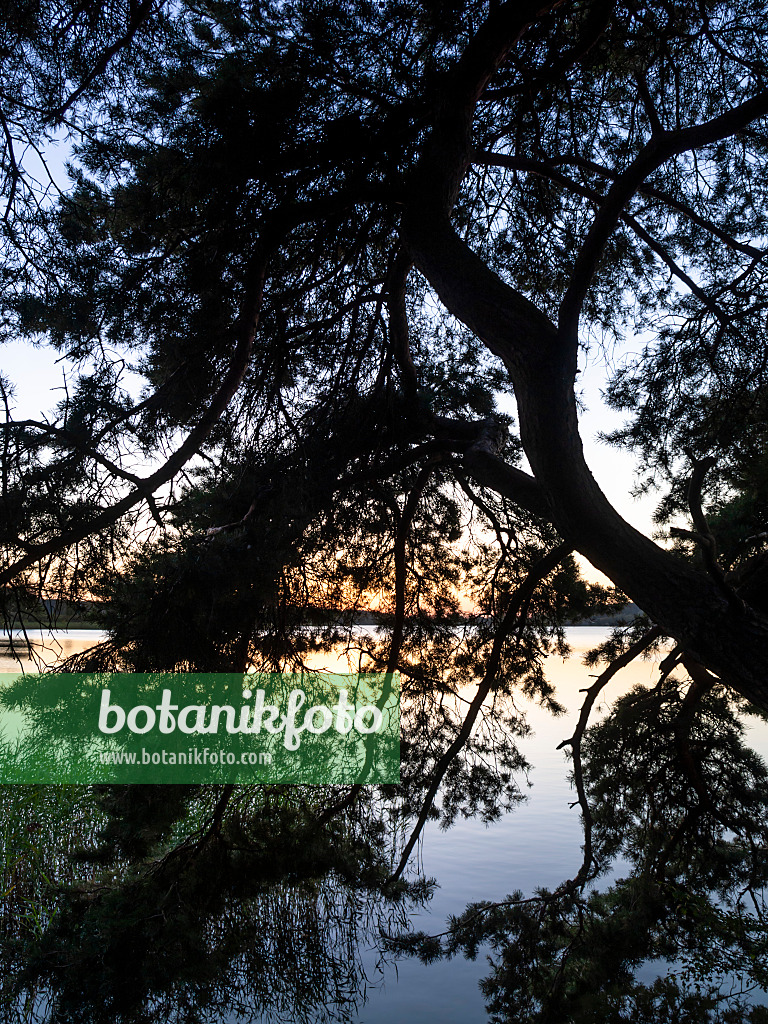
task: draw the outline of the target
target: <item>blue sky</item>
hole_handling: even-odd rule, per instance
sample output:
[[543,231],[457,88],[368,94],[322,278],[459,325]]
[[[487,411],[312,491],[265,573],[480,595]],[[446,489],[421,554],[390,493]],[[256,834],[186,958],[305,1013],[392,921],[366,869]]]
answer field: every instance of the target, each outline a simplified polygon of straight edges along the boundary
[[[604,355],[595,348],[586,360],[582,354],[582,371],[578,379],[586,409],[581,419],[581,432],[587,460],[597,481],[612,504],[629,523],[648,535],[653,532],[652,515],[658,499],[655,495],[645,495],[638,499],[632,498],[631,492],[635,482],[635,461],[632,455],[598,441],[598,434],[613,430],[623,422],[624,415],[606,408],[600,392],[610,374]],[[50,411],[63,396],[64,375],[72,376],[74,368],[49,348],[32,346],[24,342],[12,342],[0,346],[0,369],[15,385],[14,419],[39,418]],[[66,189],[68,181],[65,164],[68,153],[67,146],[52,142],[46,150],[46,164],[45,168],[33,150],[24,154],[25,167],[37,180],[41,188],[51,195],[56,187]],[[637,341],[624,347],[627,351],[638,348]],[[622,357],[621,350],[611,356],[614,361]],[[605,579],[590,570],[589,577]],[[140,380],[136,377],[136,395],[140,387]]]
[[[581,428],[587,460],[597,480],[609,499],[623,516],[635,527],[648,534],[652,532],[651,517],[658,499],[650,494],[636,500],[630,494],[634,481],[635,460],[630,454],[600,442],[597,438],[600,431],[609,431],[623,423],[623,414],[607,409],[601,398],[600,390],[605,385],[607,370],[603,359],[595,356],[584,367],[579,379],[587,411],[582,415]],[[72,374],[72,367],[64,361],[57,362],[57,353],[21,342],[13,342],[0,347],[0,365],[5,375],[14,382],[16,389],[14,418],[40,418],[41,413],[47,413],[63,396],[64,373]]]

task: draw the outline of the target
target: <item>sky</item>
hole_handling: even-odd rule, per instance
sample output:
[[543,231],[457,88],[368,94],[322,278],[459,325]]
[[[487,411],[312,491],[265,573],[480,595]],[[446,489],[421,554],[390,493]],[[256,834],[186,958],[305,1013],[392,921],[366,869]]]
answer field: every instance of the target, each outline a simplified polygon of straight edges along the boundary
[[[635,458],[630,454],[599,441],[599,433],[614,430],[624,422],[624,415],[607,408],[600,394],[610,373],[604,353],[594,349],[586,359],[582,353],[579,380],[581,398],[586,407],[581,419],[581,431],[586,459],[597,481],[609,500],[626,521],[650,537],[654,530],[652,516],[659,498],[648,494],[634,499],[631,494],[635,481]],[[39,418],[51,411],[64,395],[65,376],[73,373],[72,367],[48,348],[33,346],[25,342],[13,342],[0,345],[0,371],[15,384],[14,419]],[[67,188],[68,178],[66,168],[67,146],[52,142],[47,150],[45,168],[33,151],[24,154],[26,168],[50,194],[54,188]],[[622,350],[614,351],[611,357],[614,363],[641,346],[642,340],[633,339]],[[584,561],[585,576],[595,582],[609,582]],[[136,377],[136,396],[140,389],[140,380]],[[127,377],[123,379],[124,385],[131,387]]]
[[[587,362],[582,358],[583,370],[579,377],[582,398],[587,408],[581,419],[581,429],[587,461],[597,481],[612,504],[629,523],[648,536],[653,533],[652,515],[658,501],[657,497],[648,494],[636,499],[630,495],[635,482],[635,459],[631,454],[601,442],[597,436],[602,432],[608,432],[622,424],[625,415],[606,408],[601,396],[608,371],[603,357],[595,354]],[[30,418],[38,419],[50,411],[63,396],[64,375],[73,371],[64,361],[58,361],[58,354],[46,348],[36,347],[24,342],[11,342],[0,347],[0,370],[15,383],[15,406],[13,414],[15,419]],[[605,577],[584,562],[586,576],[593,582],[606,582]]]

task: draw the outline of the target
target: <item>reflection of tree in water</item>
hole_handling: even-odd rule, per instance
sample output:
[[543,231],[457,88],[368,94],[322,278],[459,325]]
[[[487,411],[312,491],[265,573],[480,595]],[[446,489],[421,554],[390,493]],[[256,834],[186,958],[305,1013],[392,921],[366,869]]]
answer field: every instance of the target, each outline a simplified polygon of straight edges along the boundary
[[[600,1022],[759,1022],[768,1019],[764,1008],[750,1004],[750,993],[768,987],[768,937],[763,893],[768,880],[768,769],[743,742],[742,709],[689,660],[690,680],[671,673],[680,659],[673,653],[662,664],[661,683],[627,693],[601,723],[575,731],[574,768],[585,828],[584,861],[576,876],[553,891],[513,894],[501,903],[472,905],[442,938],[407,934],[408,907],[427,893],[426,887],[392,881],[409,838],[391,825],[395,793],[374,797],[370,788],[197,787],[8,788],[5,899],[3,958],[8,1019],[24,1019],[15,1000],[33,991],[54,994],[55,1012],[38,997],[41,1020],[212,1021],[230,1013],[291,1020],[352,1018],[365,983],[359,951],[379,929],[407,936],[391,942],[391,952],[416,952],[425,959],[491,947],[493,971],[482,985],[493,1020]],[[657,639],[628,630],[600,653],[619,666]],[[418,828],[418,794],[429,800],[428,786],[397,793],[397,805]],[[585,697],[589,708],[614,670],[609,666]],[[596,882],[617,860],[625,865],[607,885]],[[445,766],[439,757],[431,762],[432,779]],[[649,964],[660,977],[648,983]]]
[[8,789],[14,830],[5,837],[5,913],[3,921],[3,1006],[7,1020],[172,1021],[219,1020],[222,1015],[242,1013],[245,1019],[342,1019],[355,1007],[365,981],[360,961],[361,944],[368,945],[379,921],[404,923],[405,906],[426,894],[424,886],[395,886],[382,898],[382,882],[390,872],[389,841],[370,802],[364,813],[324,826],[320,801],[307,790],[261,787],[136,787],[104,787],[95,796],[82,788]]
[[[471,910],[448,938],[449,949],[491,940],[499,967],[486,988],[497,1016],[543,1021],[712,1016],[703,999],[635,985],[634,966],[659,956],[688,964],[699,979],[740,970],[763,985],[764,771],[743,749],[709,672],[765,710],[767,527],[765,301],[765,135],[768,21],[760,3],[463,3],[79,3],[3,5],[2,33],[3,334],[47,341],[73,371],[59,406],[40,420],[14,419],[12,388],[2,379],[0,615],[10,624],[43,613],[49,593],[105,599],[111,640],[99,651],[103,667],[212,671],[294,667],[313,652],[307,622],[340,631],[376,594],[388,640],[366,652],[369,668],[400,670],[405,679],[404,781],[396,803],[417,834],[428,817],[475,813],[491,819],[519,797],[517,692],[556,707],[541,668],[543,652],[562,647],[562,627],[624,598],[589,590],[568,551],[579,550],[650,615],[659,636],[677,638],[690,681],[684,696],[669,679],[649,696],[631,695],[597,731],[583,719],[571,744],[586,841],[582,869],[555,892]],[[35,837],[30,807],[13,807],[5,954],[31,981],[56,987],[62,1016],[134,1016],[152,999],[191,1019],[217,992],[254,947],[290,961],[248,974],[254,1006],[276,991],[276,1010],[345,1005],[354,988],[340,923],[361,893],[390,892],[410,847],[384,842],[369,792],[353,786],[338,793],[119,790],[100,795],[109,836],[95,845],[87,802],[81,842],[101,857],[57,862],[54,850],[75,843],[64,793]],[[609,504],[586,465],[578,427],[580,347],[632,337],[642,327],[644,349],[604,380],[609,405],[630,415],[612,440],[635,451],[646,486],[665,487],[658,515],[676,537],[676,551],[653,546]],[[79,147],[73,185],[54,208],[24,162],[55,130]],[[326,913],[310,924],[269,906],[288,891],[310,909],[327,892]],[[631,877],[598,895],[587,889],[617,854],[630,859]],[[478,611],[462,638],[459,593]],[[141,379],[141,400],[123,378],[128,367]],[[332,971],[324,973],[314,953],[329,946]]]
[[[484,942],[493,952],[491,975],[480,983],[493,1021],[552,1022],[711,1022],[768,1021],[768,1008],[754,1004],[768,988],[768,923],[766,897],[768,882],[768,768],[744,742],[743,705],[735,703],[700,666],[674,651],[662,664],[662,680],[653,688],[637,687],[618,701],[603,722],[573,736],[574,772],[584,827],[584,860],[577,875],[554,890],[527,895],[517,891],[501,902],[472,904],[443,936],[403,935],[390,942],[391,948],[415,953],[428,962],[460,951],[473,959]],[[609,668],[586,694],[589,706],[612,673]],[[669,674],[680,661],[686,662],[691,678],[684,683]],[[596,878],[612,871],[623,874],[604,887],[594,886]],[[651,641],[650,634],[624,651],[634,655]]]
[[[41,895],[40,906],[56,906],[59,914],[38,931],[17,926],[5,953],[24,982],[53,991],[60,1015],[91,1020],[206,1019],[241,1008],[246,1015],[343,1016],[366,983],[360,967],[359,940],[381,922],[387,932],[402,929],[409,899],[423,897],[426,886],[403,880],[404,858],[428,816],[448,824],[459,815],[479,815],[489,821],[520,800],[519,775],[527,766],[516,746],[527,727],[515,704],[516,688],[556,709],[540,666],[547,651],[564,650],[559,620],[566,611],[576,617],[599,604],[617,604],[617,598],[580,580],[566,545],[551,544],[549,535],[518,543],[515,563],[488,567],[507,596],[498,606],[491,600],[470,622],[458,617],[452,602],[438,603],[445,576],[421,577],[415,614],[406,617],[405,534],[401,519],[394,571],[396,599],[387,634],[361,642],[362,669],[399,668],[403,678],[402,785],[375,790],[362,786],[311,788],[128,787],[97,790],[104,839],[65,837],[58,845],[88,849],[58,877],[69,889]],[[117,578],[108,610],[110,641],[66,666],[67,670],[88,671],[121,666],[134,671],[229,668],[236,653],[239,668],[293,668],[305,654],[304,608],[294,607],[292,623],[267,612],[243,629],[244,643],[230,644],[233,621],[228,604],[216,611],[181,606],[170,597],[185,580],[198,593],[200,567],[215,550],[202,554],[194,544],[188,551],[139,553],[130,567],[130,587]],[[330,652],[344,635],[344,625],[334,621],[313,636],[316,647]],[[546,581],[561,580],[569,590],[568,600],[554,600]],[[158,631],[159,604],[174,611]],[[445,568],[445,551],[437,549],[434,560]],[[55,845],[62,826],[57,822],[50,830]],[[376,559],[369,559],[371,572],[384,572]],[[195,631],[205,644],[188,643]],[[462,690],[475,689],[469,703]]]
[[[520,689],[558,710],[541,669],[542,654],[562,643],[547,614],[551,574],[568,565],[568,553],[556,546],[521,572],[502,612],[464,627],[434,619],[394,623],[403,682],[403,783],[398,787],[95,787],[89,790],[17,790],[7,845],[9,905],[17,916],[6,919],[5,946],[7,1000],[40,988],[54,995],[56,1011],[42,1019],[213,1021],[226,1013],[294,1020],[351,1016],[365,985],[359,949],[381,927],[388,935],[406,935],[387,943],[387,952],[415,952],[427,959],[490,945],[494,968],[482,986],[494,1021],[688,1021],[708,1024],[765,1020],[765,1011],[741,1000],[738,989],[768,988],[763,891],[768,879],[766,858],[768,770],[742,740],[744,709],[685,651],[674,647],[662,662],[658,686],[629,692],[600,724],[590,726],[590,715],[608,682],[637,656],[660,649],[661,631],[642,620],[615,633],[591,659],[606,666],[587,692],[570,746],[584,830],[584,858],[576,875],[551,892],[516,893],[501,903],[471,906],[441,939],[407,933],[408,906],[428,890],[408,881],[407,856],[428,817],[449,824],[459,813],[492,818],[521,798],[517,778],[527,767],[515,743],[527,728],[514,697]],[[392,659],[393,639],[362,640],[364,664],[380,669]],[[626,877],[595,887],[617,858],[631,865]],[[647,985],[635,976],[642,965],[658,968],[659,979]],[[112,648],[125,645],[116,628]]]

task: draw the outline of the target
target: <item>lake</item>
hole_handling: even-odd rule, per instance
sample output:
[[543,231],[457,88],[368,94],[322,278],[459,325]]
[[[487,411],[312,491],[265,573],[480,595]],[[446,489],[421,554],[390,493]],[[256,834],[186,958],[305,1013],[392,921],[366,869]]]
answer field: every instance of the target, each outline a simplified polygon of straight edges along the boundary
[[[606,627],[570,627],[566,632],[573,654],[566,660],[552,656],[547,661],[547,676],[557,689],[557,699],[567,707],[567,715],[558,719],[529,702],[523,702],[534,735],[520,740],[520,748],[532,765],[527,801],[490,827],[474,820],[461,820],[445,833],[428,822],[416,853],[416,862],[425,875],[436,879],[438,886],[427,910],[412,917],[413,927],[434,933],[444,932],[447,915],[460,913],[469,901],[500,900],[517,888],[530,895],[537,886],[553,887],[576,873],[581,861],[581,833],[578,809],[569,806],[576,797],[568,782],[569,761],[556,746],[572,733],[581,698],[579,691],[590,685],[594,671],[583,666],[583,655],[608,635]],[[452,1024],[481,1024],[488,1019],[477,983],[487,972],[487,964],[482,954],[475,963],[461,958],[426,966],[408,959],[376,971],[377,952],[373,947],[363,957],[371,984],[367,991],[368,1001],[349,1019],[364,1024],[388,1024],[393,1019],[409,1023],[436,1020]],[[49,663],[77,652],[98,641],[102,635],[96,630],[77,630],[43,638],[38,634],[29,634],[37,652]],[[657,677],[657,662],[639,660],[618,674],[603,693],[603,704],[638,683],[649,685]],[[750,743],[765,757],[768,753],[768,725],[755,720],[749,731]],[[19,670],[4,648],[0,653],[0,672]],[[327,667],[339,670],[339,663]]]

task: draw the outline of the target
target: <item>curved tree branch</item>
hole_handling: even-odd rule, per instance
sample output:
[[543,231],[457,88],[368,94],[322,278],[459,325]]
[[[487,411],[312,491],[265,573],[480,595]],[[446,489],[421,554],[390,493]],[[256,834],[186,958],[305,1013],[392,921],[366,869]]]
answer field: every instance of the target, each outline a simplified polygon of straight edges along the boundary
[[600,693],[617,673],[646,651],[648,647],[663,635],[660,627],[653,627],[629,647],[606,668],[586,691],[575,730],[571,737],[561,742],[556,749],[561,749],[567,746],[571,748],[574,768],[574,781],[582,814],[584,837],[584,855],[582,865],[572,884],[577,885],[588,880],[592,869],[593,855],[592,831],[594,822],[584,783],[581,750],[581,745],[593,707]]
[[577,256],[569,284],[560,306],[559,327],[564,341],[575,340],[581,308],[606,243],[616,226],[626,205],[650,174],[673,157],[691,150],[697,150],[730,137],[755,120],[768,114],[768,91],[764,91],[725,113],[708,121],[679,130],[654,134],[625,171],[614,180]]
[[[117,54],[130,45],[137,33],[148,20],[158,0],[141,0],[141,3],[130,3],[130,14],[125,33],[103,52],[96,62],[91,70],[60,106],[49,114],[49,120],[55,124],[60,123],[65,114],[84,94],[103,73]],[[162,0],[158,6],[162,6]]]
[[435,766],[430,784],[423,800],[417,822],[403,850],[400,860],[391,879],[396,880],[402,875],[410,855],[427,820],[435,797],[450,764],[467,742],[484,702],[494,685],[500,668],[504,644],[514,630],[522,627],[525,618],[522,612],[538,586],[572,550],[570,545],[563,543],[553,549],[532,567],[522,584],[513,593],[501,623],[496,632],[486,666],[485,673],[457,734]]
[[229,404],[244,377],[249,362],[260,313],[268,258],[271,250],[260,243],[250,265],[248,275],[249,279],[236,328],[237,341],[229,367],[208,407],[184,440],[160,468],[148,477],[139,479],[135,487],[116,503],[64,533],[44,543],[34,545],[25,556],[5,567],[0,574],[0,584],[6,583],[47,555],[54,554],[115,523],[118,519],[150,494],[169,481],[193,457]]
[[[497,11],[477,33],[484,61],[466,64],[444,88],[445,104],[435,118],[403,220],[403,230],[417,264],[448,309],[461,320],[507,365],[515,387],[523,446],[559,532],[681,644],[746,697],[763,707],[768,707],[768,683],[765,672],[765,651],[768,647],[768,621],[756,612],[735,610],[715,582],[662,549],[629,525],[614,509],[599,488],[584,459],[574,390],[578,350],[576,327],[581,304],[604,245],[628,201],[653,169],[674,155],[725,138],[768,111],[768,91],[703,124],[655,137],[611,186],[581,250],[561,312],[561,330],[519,292],[505,284],[457,234],[450,220],[450,212],[471,151],[471,116],[478,92],[524,27],[522,14],[514,18],[505,4],[506,21],[500,25]],[[495,39],[495,58],[489,54],[491,30]],[[720,619],[721,629],[712,631],[711,619]],[[467,79],[469,67],[475,68],[475,81]]]
[[[472,163],[484,166],[497,166],[532,174],[560,184],[574,193],[599,203],[603,201],[604,195],[582,182],[575,181],[557,169],[563,165],[572,165],[614,182],[619,176],[616,172],[595,162],[573,154],[542,160],[537,160],[512,154],[500,153],[476,149],[472,155]],[[669,195],[656,187],[643,183],[637,190],[636,194],[654,199],[678,213],[703,230],[722,241],[726,246],[759,262],[766,256],[766,251],[748,243],[735,238],[714,222],[704,217],[689,205],[677,197]]]

